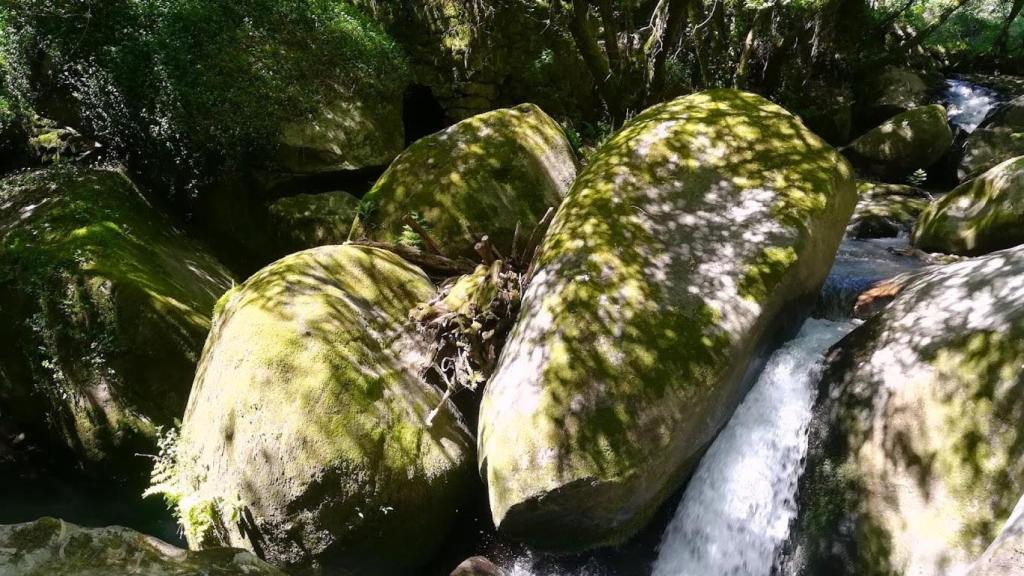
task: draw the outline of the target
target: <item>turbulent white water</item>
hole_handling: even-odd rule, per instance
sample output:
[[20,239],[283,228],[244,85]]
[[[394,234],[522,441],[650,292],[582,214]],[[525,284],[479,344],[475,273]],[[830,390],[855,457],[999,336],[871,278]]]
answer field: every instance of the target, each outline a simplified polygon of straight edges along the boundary
[[988,88],[959,79],[946,79],[946,88],[943,99],[947,107],[947,114],[951,123],[961,127],[967,132],[973,132],[985,118],[991,109],[999,103],[999,94]]
[[852,321],[837,322],[813,319],[807,321],[798,336],[773,355],[756,383],[701,461],[663,538],[653,576],[769,575],[776,556],[797,511],[794,498],[807,446],[807,430],[824,355],[831,346],[856,326]]

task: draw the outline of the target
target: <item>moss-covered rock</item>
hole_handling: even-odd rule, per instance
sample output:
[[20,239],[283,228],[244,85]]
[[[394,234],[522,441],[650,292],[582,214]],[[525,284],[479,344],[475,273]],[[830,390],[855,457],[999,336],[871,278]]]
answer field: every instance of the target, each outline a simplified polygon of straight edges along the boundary
[[887,66],[878,73],[871,76],[865,83],[860,99],[863,109],[862,113],[863,119],[871,125],[876,125],[896,115],[927,104],[931,88],[922,76],[911,70],[894,66]]
[[961,181],[972,178],[994,166],[1014,157],[1024,154],[1024,95],[1004,104],[991,113],[967,139],[958,171]]
[[717,90],[684,97],[646,110],[597,150],[562,205],[542,246],[535,276],[524,297],[520,318],[485,390],[480,413],[479,462],[489,488],[492,517],[501,532],[545,549],[573,550],[620,542],[644,525],[667,496],[680,486],[742,395],[747,368],[783,316],[816,295],[830,267],[856,199],[851,169],[842,157],[783,109],[755,95],[731,90]]
[[918,108],[899,114],[859,137],[842,150],[862,173],[890,181],[898,181],[918,169],[927,169],[937,162],[948,150],[952,144],[952,134],[947,121],[945,109],[940,105],[931,105]]
[[247,551],[227,548],[192,552],[180,549],[162,541],[127,528],[117,527],[85,528],[54,518],[42,518],[34,522],[12,525],[0,525],[0,573],[12,576],[114,576],[142,574],[149,576],[193,576],[202,575],[235,576],[285,576],[281,571],[262,561]]
[[859,200],[847,230],[848,237],[861,239],[893,237],[909,232],[919,215],[933,200],[932,196],[926,191],[909,186],[894,184],[887,184],[868,181],[859,181],[857,185]]
[[1024,243],[1024,156],[1008,160],[991,169],[974,180],[961,185],[926,209],[914,229],[913,240],[914,245],[927,251],[961,255],[979,255]]
[[301,194],[280,199],[270,204],[268,208],[271,231],[276,238],[283,254],[329,244],[340,244],[346,241],[357,213],[360,200],[345,191],[338,191],[316,194]]
[[305,174],[341,171],[388,165],[404,149],[405,137],[402,116],[402,90],[382,94],[369,91],[365,94],[353,91],[336,95],[310,119],[286,124],[282,129],[281,142],[275,156],[277,167],[285,172]]
[[1024,576],[1024,498],[1018,503],[999,535],[974,564],[967,576]]
[[419,140],[398,157],[363,200],[359,221],[354,232],[376,240],[394,242],[402,240],[406,216],[416,216],[447,255],[475,257],[474,244],[485,234],[504,254],[509,252],[517,222],[525,232],[533,229],[549,207],[558,207],[576,175],[576,161],[570,145],[559,125],[536,106],[525,104],[514,108],[497,110],[462,121],[446,130]]
[[[268,266],[223,298],[202,360],[178,440],[165,454],[154,491],[163,492],[175,508],[191,546],[226,545],[248,549],[295,574],[405,574],[426,561],[443,538],[462,500],[472,471],[472,438],[451,404],[441,404],[441,394],[422,379],[432,360],[432,348],[420,341],[407,321],[411,309],[434,296],[434,287],[423,273],[388,251],[350,246],[326,246],[294,254]],[[442,407],[430,426],[424,422],[434,407]]]
[[833,350],[820,386],[811,428],[807,470],[800,482],[799,518],[794,530],[789,564],[781,573],[817,575],[961,574],[994,538],[1024,489],[1024,374],[1024,295],[1020,282],[1024,269],[1024,249],[1017,248],[929,270],[910,280],[887,308],[852,333]]
[[149,465],[134,453],[153,451],[157,426],[169,426],[183,411],[216,298],[229,288],[232,280],[224,268],[201,248],[188,240],[155,212],[121,172],[107,170],[55,169],[19,174],[0,181],[0,341],[0,412],[24,430],[30,444],[66,446],[81,463],[92,464],[105,476],[139,473]]
[[475,0],[425,0],[413,1],[347,0],[378,20],[409,55],[416,83],[426,88],[448,117],[459,120],[500,107],[532,101],[556,117],[590,115],[603,108],[593,88],[593,81],[570,36],[549,10],[550,3],[531,0],[507,0],[482,4]]

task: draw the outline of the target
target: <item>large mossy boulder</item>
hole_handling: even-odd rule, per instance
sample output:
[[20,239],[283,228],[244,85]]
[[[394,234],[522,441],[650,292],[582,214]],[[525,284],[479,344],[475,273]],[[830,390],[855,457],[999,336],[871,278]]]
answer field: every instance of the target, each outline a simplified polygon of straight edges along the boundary
[[268,208],[271,233],[280,249],[282,255],[324,245],[343,243],[347,240],[358,211],[359,199],[345,191],[336,191],[316,194],[301,194],[280,199],[270,204]]
[[962,255],[979,255],[1014,246],[1024,243],[1024,155],[999,164],[974,180],[961,185],[943,197],[923,212],[914,230],[913,244],[925,251]]
[[[451,405],[424,378],[432,360],[432,346],[417,336],[407,318],[413,307],[434,297],[435,288],[423,272],[387,251],[350,246],[326,246],[294,254],[269,265],[223,298],[203,356],[179,436],[155,476],[157,487],[174,506],[192,548],[220,545],[249,549],[293,574],[406,574],[425,562],[445,536],[472,476],[472,437]],[[427,417],[436,407],[440,410],[431,422]]]
[[972,178],[994,166],[1016,156],[1024,155],[1024,95],[1009,102],[1002,104],[987,117],[967,139],[957,174],[961,180]]
[[812,422],[806,471],[800,481],[800,502],[788,566],[782,573],[811,575],[960,574],[993,541],[1024,489],[1024,378],[1020,368],[1024,360],[1024,249],[1016,248],[926,271],[908,282],[887,308],[841,341],[832,352],[822,380]]
[[157,576],[286,576],[281,571],[266,563],[247,551],[235,549],[221,549],[193,552],[180,549],[157,539],[123,527],[86,528],[54,518],[42,518],[34,522],[11,525],[0,525],[0,574],[11,576],[120,576],[136,575]]
[[933,199],[927,191],[905,185],[880,183],[868,181],[858,181],[857,186],[859,200],[847,229],[847,236],[860,239],[895,237],[909,232],[922,211],[930,205]]
[[513,108],[496,110],[467,119],[441,132],[419,140],[398,157],[363,200],[360,219],[353,233],[386,242],[399,242],[407,228],[405,217],[416,217],[448,255],[477,258],[473,246],[486,234],[502,253],[509,253],[517,223],[525,233],[532,230],[548,209],[559,205],[576,176],[576,160],[570,144],[560,126],[536,106],[525,104]]
[[953,136],[947,121],[945,109],[940,105],[928,105],[899,114],[859,137],[842,150],[862,173],[888,181],[899,181],[918,169],[927,169],[941,159],[951,147]]
[[133,476],[144,478],[148,463],[134,454],[155,451],[156,427],[171,425],[184,409],[215,302],[233,282],[228,272],[205,251],[178,232],[150,206],[123,173],[111,170],[54,169],[23,173],[0,180],[0,342],[0,413],[25,436],[24,446],[58,446],[70,450],[72,461],[91,466],[106,477]]
[[801,304],[811,304],[825,278],[856,201],[853,173],[844,159],[785,110],[754,94],[718,89],[678,99],[647,109],[596,151],[557,214],[541,249],[535,276],[525,294],[520,316],[482,400],[478,441],[480,468],[488,484],[493,520],[502,533],[541,548],[565,551],[621,542],[646,523],[665,498],[680,486],[744,393],[747,369],[784,317],[797,318]]

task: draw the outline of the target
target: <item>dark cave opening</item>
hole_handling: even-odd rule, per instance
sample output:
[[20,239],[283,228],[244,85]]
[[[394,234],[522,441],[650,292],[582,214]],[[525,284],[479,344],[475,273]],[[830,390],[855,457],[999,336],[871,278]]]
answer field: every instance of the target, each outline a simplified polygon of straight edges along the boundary
[[435,96],[431,88],[420,84],[414,84],[408,88],[404,96],[403,105],[403,121],[407,145],[423,137],[434,133],[450,125],[448,115]]

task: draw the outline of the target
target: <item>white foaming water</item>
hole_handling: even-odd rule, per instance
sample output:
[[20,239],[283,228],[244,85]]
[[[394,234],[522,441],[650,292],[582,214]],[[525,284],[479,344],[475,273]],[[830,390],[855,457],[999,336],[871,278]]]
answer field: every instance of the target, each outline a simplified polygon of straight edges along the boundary
[[959,79],[946,79],[946,88],[943,99],[947,106],[947,115],[951,123],[960,127],[968,133],[973,132],[981,123],[992,108],[998,104],[1000,100],[997,92],[988,88]]
[[796,513],[795,493],[807,446],[807,431],[825,352],[857,325],[852,321],[836,322],[813,319],[806,321],[797,337],[775,352],[756,383],[701,461],[663,538],[653,576],[768,575]]

